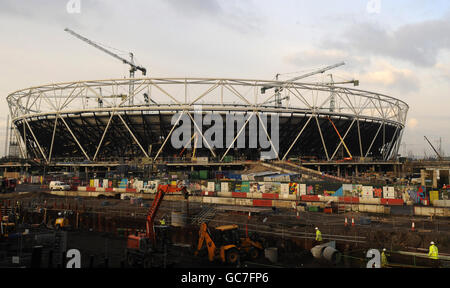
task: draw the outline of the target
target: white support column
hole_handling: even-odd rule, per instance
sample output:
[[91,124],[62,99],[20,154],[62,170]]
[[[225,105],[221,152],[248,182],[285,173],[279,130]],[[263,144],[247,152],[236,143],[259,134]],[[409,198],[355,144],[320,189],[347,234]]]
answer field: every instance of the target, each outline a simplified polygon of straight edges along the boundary
[[327,161],[330,161],[329,155],[327,150],[325,142],[323,136],[320,126],[319,121],[317,115],[313,116],[315,117],[317,125],[321,139],[323,146],[327,159]]
[[55,117],[55,121],[52,137],[50,149],[49,154],[49,159],[48,157],[49,161],[48,160],[49,164],[51,162],[53,147],[54,146],[54,142],[56,131],[58,119],[58,117]]
[[24,151],[24,149],[20,146],[22,146],[21,139],[20,135],[16,128],[14,124],[12,125],[15,136],[20,150],[23,158],[24,160],[25,158],[26,160],[27,156]]
[[153,161],[156,161],[166,144],[173,132],[175,128],[178,124],[182,117],[186,111],[182,111],[182,112],[177,120],[173,126],[171,130],[163,143],[163,144],[158,151]]
[[102,144],[105,136],[109,128],[111,122],[114,116],[115,112],[114,110],[109,120],[106,127],[101,139],[97,147],[95,154],[93,158],[93,161],[95,161]]
[[[245,128],[250,120],[255,114],[255,112],[254,111],[241,128],[237,135],[236,136],[233,140],[228,147],[228,148],[220,160],[221,163],[225,157],[228,153],[231,148],[234,144]],[[233,129],[233,134],[234,132],[234,127]]]
[[357,122],[358,136],[359,140],[360,152],[361,157],[364,157],[363,154],[362,141],[360,127],[360,121],[358,117]]
[[190,112],[187,111],[187,113],[197,130],[201,136],[203,140],[207,145],[210,151],[213,155],[215,158],[216,156],[216,155],[214,151],[207,140],[206,139],[203,134],[201,130],[198,126],[197,124],[190,113]]
[[372,141],[372,142],[367,151],[365,157],[367,157],[370,152],[373,145],[376,139],[377,138],[380,131],[383,126],[384,122],[383,121],[380,125],[380,126],[375,136]]
[[79,142],[78,140],[66,122],[62,116],[58,114],[57,116],[60,118],[65,125],[69,132],[72,136],[76,142],[79,147],[82,151],[86,158],[86,159],[90,161],[90,159],[89,157],[82,146]]
[[141,150],[148,159],[149,157],[147,153],[138,140],[126,123],[120,114],[117,114],[118,116],[121,120],[132,137],[136,143],[137,143]]
[[263,122],[260,117],[259,112],[256,112],[261,125],[263,128],[267,137],[268,137],[268,139],[272,147],[272,148],[276,154],[277,155],[277,159],[280,160],[278,151],[276,149],[272,141],[270,136],[269,135],[267,130],[263,123]]
[[312,120],[313,116],[310,116],[309,118],[293,142],[288,150],[285,154],[283,158],[282,157],[282,161],[284,161],[296,143],[300,137],[303,133],[307,126],[310,122]]
[[43,150],[36,137],[28,122],[24,117],[23,119],[31,133],[36,143],[37,144],[42,156],[43,156],[46,162],[48,163],[47,157],[46,157],[44,152],[43,151]]

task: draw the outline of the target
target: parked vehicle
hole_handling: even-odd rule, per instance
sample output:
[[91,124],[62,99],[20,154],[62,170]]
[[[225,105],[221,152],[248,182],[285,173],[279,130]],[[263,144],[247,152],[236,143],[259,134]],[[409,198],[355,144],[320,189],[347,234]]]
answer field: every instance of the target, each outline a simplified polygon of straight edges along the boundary
[[70,190],[70,185],[67,184],[63,182],[59,181],[51,181],[49,185],[49,189],[52,190]]

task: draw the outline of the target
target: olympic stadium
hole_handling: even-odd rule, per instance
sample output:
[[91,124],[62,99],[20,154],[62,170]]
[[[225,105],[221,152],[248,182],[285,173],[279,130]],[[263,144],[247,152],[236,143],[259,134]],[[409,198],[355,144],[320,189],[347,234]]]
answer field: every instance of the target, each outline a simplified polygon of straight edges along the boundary
[[[273,114],[278,117],[279,134],[275,158],[286,160],[291,158],[316,159],[320,161],[336,161],[346,158],[367,158],[386,162],[397,157],[409,107],[406,103],[397,98],[368,91],[326,84],[240,79],[186,78],[131,78],[73,82],[45,85],[19,90],[7,96],[13,127],[13,136],[17,140],[21,157],[37,159],[45,163],[60,161],[115,161],[119,159],[147,159],[153,161],[162,161],[169,157],[188,156],[185,147],[196,148],[196,155],[222,161],[229,155],[250,160],[259,160],[264,149],[247,146],[243,149],[235,149],[236,141],[213,145],[205,137],[205,131],[213,125],[199,127],[194,121],[196,111],[201,107],[201,113],[219,115],[225,120],[226,115],[245,115],[249,119],[253,116],[262,128],[258,133],[264,133],[272,148],[276,146],[271,136]],[[174,148],[169,139],[181,124],[180,117],[184,116],[191,120],[192,134],[202,139],[203,145],[197,149],[193,139],[186,141],[192,146]],[[247,144],[251,141],[250,120],[243,123],[234,122],[234,140],[244,136]]]

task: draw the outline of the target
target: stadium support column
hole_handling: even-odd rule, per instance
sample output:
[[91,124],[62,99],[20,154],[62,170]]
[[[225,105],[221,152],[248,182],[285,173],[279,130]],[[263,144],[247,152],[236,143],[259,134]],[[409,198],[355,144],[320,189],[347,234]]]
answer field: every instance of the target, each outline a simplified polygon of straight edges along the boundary
[[355,177],[359,177],[359,173],[358,166],[356,163],[355,168]]
[[421,172],[421,186],[425,186],[426,174],[426,170],[422,169]]
[[340,177],[341,177],[340,174],[341,176],[340,169],[340,165],[337,165],[337,176]]
[[[85,166],[85,176],[86,182],[89,183],[88,167],[89,166]],[[87,185],[89,184],[85,184]]]
[[433,172],[432,188],[434,189],[438,188],[437,175],[438,177],[438,170],[434,169]]

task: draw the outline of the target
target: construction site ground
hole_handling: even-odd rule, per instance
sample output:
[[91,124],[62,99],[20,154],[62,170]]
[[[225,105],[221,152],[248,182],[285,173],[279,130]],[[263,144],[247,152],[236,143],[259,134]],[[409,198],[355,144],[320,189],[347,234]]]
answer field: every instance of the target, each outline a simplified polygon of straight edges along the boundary
[[[366,253],[369,249],[388,249],[390,262],[393,267],[431,267],[432,263],[425,255],[428,251],[430,241],[436,242],[442,257],[448,257],[450,253],[450,219],[444,218],[414,217],[357,213],[329,214],[310,212],[297,212],[292,209],[253,209],[250,217],[245,207],[214,206],[191,202],[183,201],[163,201],[156,220],[164,218],[169,228],[170,241],[165,250],[160,250],[154,264],[157,267],[199,268],[228,267],[219,261],[209,262],[206,255],[194,256],[198,238],[199,225],[203,222],[207,222],[210,228],[228,224],[238,224],[243,235],[257,233],[266,248],[271,247],[278,248],[278,260],[272,263],[262,255],[258,260],[241,259],[240,267],[287,267],[291,268],[308,267],[365,267],[367,262]],[[127,267],[125,259],[126,234],[145,230],[145,218],[151,199],[140,203],[133,203],[129,200],[54,196],[42,190],[37,185],[19,185],[15,193],[0,195],[2,206],[13,206],[19,201],[23,212],[18,220],[19,231],[28,227],[32,234],[37,229],[43,233],[54,230],[53,225],[58,213],[64,210],[73,211],[68,217],[72,227],[68,232],[67,249],[78,249],[81,253],[82,267]],[[310,249],[318,244],[315,240],[315,227],[319,227],[325,242],[336,241],[336,249],[342,253],[342,261],[337,264],[313,258]],[[1,267],[11,267],[10,257],[22,253],[24,266],[31,254],[17,239],[4,240],[0,262]],[[171,227],[171,212],[179,212],[186,217],[184,227]],[[47,261],[43,252],[42,266],[46,267]],[[371,223],[365,224],[359,220],[369,218]],[[449,261],[441,261],[441,266],[447,266]],[[411,222],[415,222],[415,230],[411,229]],[[355,219],[355,226],[351,224],[351,218]],[[344,225],[346,217],[349,225]],[[46,211],[44,220],[44,207]]]

